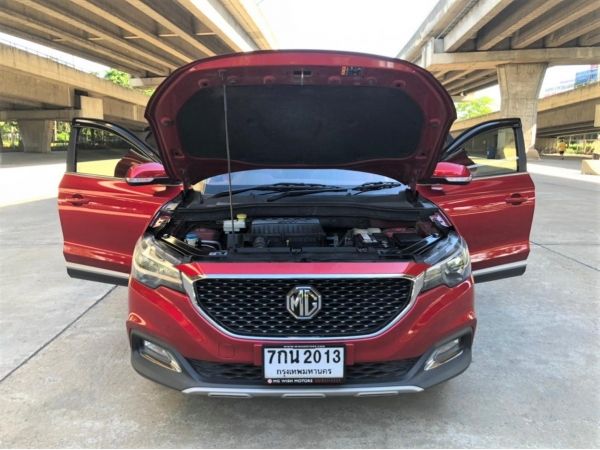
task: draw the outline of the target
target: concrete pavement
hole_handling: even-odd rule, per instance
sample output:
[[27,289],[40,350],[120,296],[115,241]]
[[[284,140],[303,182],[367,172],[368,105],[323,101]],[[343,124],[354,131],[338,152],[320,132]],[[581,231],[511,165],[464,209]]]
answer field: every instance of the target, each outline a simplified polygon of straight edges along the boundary
[[[0,384],[0,408],[3,412],[0,440],[1,447],[190,447],[599,447],[600,399],[597,386],[600,381],[598,299],[600,284],[599,184],[591,181],[535,174],[538,203],[532,237],[533,244],[527,273],[523,277],[477,285],[478,326],[472,367],[460,377],[423,393],[395,398],[304,400],[227,400],[185,396],[139,377],[130,367],[124,324],[126,313],[126,289],[70,280],[63,273],[54,199],[1,207],[2,288],[2,363],[6,377]],[[22,356],[11,359],[15,351]]]

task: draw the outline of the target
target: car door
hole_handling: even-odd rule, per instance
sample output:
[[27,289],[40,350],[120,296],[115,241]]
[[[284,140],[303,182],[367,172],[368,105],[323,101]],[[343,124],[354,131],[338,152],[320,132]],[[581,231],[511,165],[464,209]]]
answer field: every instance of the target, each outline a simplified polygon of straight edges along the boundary
[[435,203],[444,211],[467,242],[470,250],[475,281],[480,282],[524,274],[530,248],[529,239],[533,216],[535,200],[534,184],[527,171],[525,150],[520,119],[502,119],[482,123],[460,134],[443,152],[441,160],[466,165],[471,171],[473,179],[467,185],[437,184],[419,185],[419,192]]
[[129,185],[125,178],[128,168],[133,165],[148,162],[159,162],[157,155],[131,132],[112,123],[97,120],[77,119],[73,121],[67,160],[67,170],[59,186],[58,207],[64,242],[64,254],[69,275],[74,277],[127,285],[133,249],[137,240],[147,226],[149,221],[161,206],[178,195],[182,188],[177,185]]

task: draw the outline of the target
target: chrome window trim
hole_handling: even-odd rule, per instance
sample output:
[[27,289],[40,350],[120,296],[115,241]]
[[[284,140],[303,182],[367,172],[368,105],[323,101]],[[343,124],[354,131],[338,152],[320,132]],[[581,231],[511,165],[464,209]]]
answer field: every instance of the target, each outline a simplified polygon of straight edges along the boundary
[[[514,172],[514,173],[486,176],[476,177],[474,176],[469,184],[476,182],[479,180],[485,180],[490,179],[501,178],[510,176],[529,175],[529,172]],[[418,183],[419,186],[438,186],[441,184],[439,183]]]
[[[396,324],[412,309],[421,290],[424,277],[423,273],[416,276],[412,276],[404,274],[309,274],[305,273],[299,274],[218,274],[203,275],[191,278],[182,273],[182,283],[189,300],[195,310],[216,329],[228,336],[238,339],[252,341],[326,341],[335,342],[340,340],[351,341],[375,337],[384,333]],[[296,336],[274,337],[252,336],[241,335],[231,332],[220,325],[209,316],[198,304],[195,291],[194,284],[208,278],[213,279],[305,279],[313,278],[326,279],[359,278],[367,279],[378,278],[402,278],[412,281],[411,297],[406,307],[389,323],[381,329],[373,333],[363,335],[330,337],[316,337]]]

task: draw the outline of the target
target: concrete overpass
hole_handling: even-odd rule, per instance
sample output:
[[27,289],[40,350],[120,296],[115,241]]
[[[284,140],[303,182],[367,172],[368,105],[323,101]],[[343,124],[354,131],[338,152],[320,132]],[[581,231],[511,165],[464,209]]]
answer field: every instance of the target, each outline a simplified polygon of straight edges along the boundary
[[[532,149],[535,143],[537,110],[539,91],[547,65],[584,64],[598,63],[600,59],[600,1],[590,0],[440,0],[411,39],[399,53],[397,57],[414,62],[432,71],[452,95],[462,95],[498,83],[500,87],[502,101],[499,117],[521,116],[524,127],[525,141],[528,149]],[[535,156],[534,151],[529,154]]]
[[182,65],[201,58],[227,53],[271,48],[271,36],[253,1],[248,0],[12,0],[0,0],[0,31],[119,69],[140,78],[138,84],[156,84],[155,77],[163,77]]
[[[0,0],[0,31],[125,71],[133,75],[132,86],[154,86],[175,69],[197,59],[232,52],[271,48],[272,36],[252,0]],[[84,73],[52,60],[0,44],[0,120],[18,120],[26,151],[49,151],[52,121],[82,117],[103,118],[134,127],[145,124],[143,113],[148,97],[132,89],[126,89],[92,75]]]
[[[583,134],[600,132],[600,82],[540,99],[538,103],[537,126],[537,138],[552,138],[572,134]],[[453,125],[451,131],[454,135],[484,121],[501,118],[500,111],[485,115],[470,119],[456,121]]]
[[131,127],[140,127],[145,125],[144,110],[149,97],[135,90],[125,88],[91,74],[85,73],[48,58],[40,56],[0,43],[0,121],[18,121],[26,151],[44,152],[49,151],[52,128],[52,121],[61,120],[68,121],[75,117],[103,118],[124,124]]

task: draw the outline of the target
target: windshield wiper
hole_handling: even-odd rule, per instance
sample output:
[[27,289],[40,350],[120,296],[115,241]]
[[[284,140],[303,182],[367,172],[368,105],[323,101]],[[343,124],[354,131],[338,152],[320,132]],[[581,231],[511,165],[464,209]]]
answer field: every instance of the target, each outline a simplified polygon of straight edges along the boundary
[[362,194],[360,193],[371,191],[387,189],[403,186],[403,183],[397,182],[387,182],[382,181],[378,182],[370,182],[355,186],[350,190],[359,191],[355,195]]
[[269,202],[275,201],[282,198],[287,197],[308,195],[312,194],[330,192],[347,192],[349,189],[338,187],[328,187],[330,188],[316,189],[311,188],[307,189],[297,189],[284,192],[274,195],[268,197],[266,201]]
[[[300,183],[276,183],[272,184],[258,185],[250,187],[232,190],[231,195],[252,191],[261,191],[284,192],[299,190],[332,189],[341,189],[340,187],[322,184]],[[227,196],[229,195],[229,191],[223,191],[212,195],[212,198],[217,198]]]

